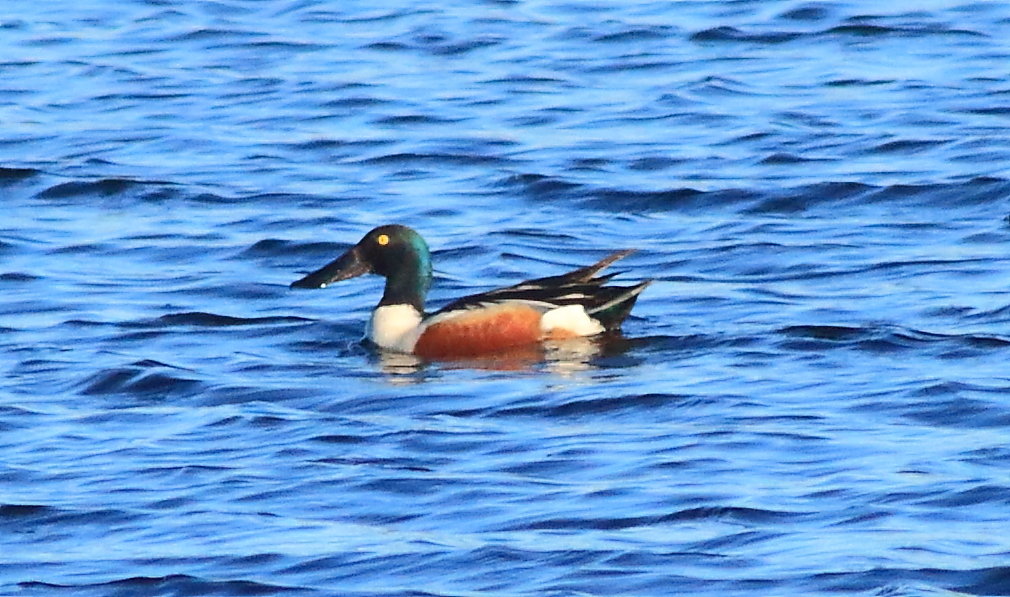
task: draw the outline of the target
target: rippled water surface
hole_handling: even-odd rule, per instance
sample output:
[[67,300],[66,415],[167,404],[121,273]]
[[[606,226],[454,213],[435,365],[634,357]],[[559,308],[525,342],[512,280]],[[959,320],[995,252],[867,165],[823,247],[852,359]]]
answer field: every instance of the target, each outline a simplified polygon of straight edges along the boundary
[[[529,2],[86,1],[6,3],[0,19],[0,366],[0,594],[37,595],[836,595],[1010,595],[1010,225],[1010,6],[997,2]],[[315,292],[288,290],[288,283],[333,258],[373,226],[390,221],[417,227],[436,251],[433,303],[593,262],[615,248],[640,249],[622,263],[626,283],[654,277],[619,340],[562,347],[542,359],[430,364],[376,352],[358,341],[382,280],[364,277]]]

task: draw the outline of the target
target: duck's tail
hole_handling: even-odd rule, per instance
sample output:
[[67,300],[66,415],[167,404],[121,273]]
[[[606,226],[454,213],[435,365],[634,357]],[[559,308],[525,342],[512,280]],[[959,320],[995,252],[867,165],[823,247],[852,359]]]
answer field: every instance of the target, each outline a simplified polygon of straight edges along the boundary
[[628,315],[636,302],[639,295],[653,280],[649,279],[630,287],[606,287],[599,289],[607,292],[606,300],[587,309],[587,314],[598,321],[609,331],[617,330]]

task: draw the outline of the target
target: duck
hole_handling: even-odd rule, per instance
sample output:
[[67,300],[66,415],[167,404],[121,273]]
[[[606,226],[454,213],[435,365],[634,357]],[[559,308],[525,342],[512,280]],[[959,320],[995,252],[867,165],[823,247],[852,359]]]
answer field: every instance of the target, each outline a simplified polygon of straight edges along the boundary
[[399,224],[390,224],[374,228],[341,256],[290,284],[294,289],[321,289],[337,282],[368,274],[376,274],[386,278],[384,292],[367,325],[366,339],[383,350],[406,353],[430,360],[479,358],[546,342],[588,337],[618,331],[641,293],[654,280],[648,279],[631,286],[605,286],[617,273],[598,275],[603,269],[632,253],[633,249],[614,252],[594,264],[559,275],[526,280],[517,284],[459,298],[430,313],[425,313],[425,300],[433,279],[432,259],[428,244],[415,229]]

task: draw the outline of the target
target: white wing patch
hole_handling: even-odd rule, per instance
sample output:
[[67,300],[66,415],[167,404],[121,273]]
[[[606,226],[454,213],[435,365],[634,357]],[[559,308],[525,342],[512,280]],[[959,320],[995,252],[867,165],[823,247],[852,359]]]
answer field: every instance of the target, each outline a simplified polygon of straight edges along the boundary
[[546,313],[555,308],[555,305],[541,301],[514,299],[516,300],[482,302],[473,304],[446,312],[440,313],[431,317],[424,322],[426,327],[480,310],[504,307],[511,305],[521,305],[529,307],[541,312]]
[[546,335],[555,330],[566,332],[578,336],[589,336],[604,332],[605,328],[597,321],[589,316],[583,306],[578,304],[558,307],[544,313],[540,323],[541,331]]

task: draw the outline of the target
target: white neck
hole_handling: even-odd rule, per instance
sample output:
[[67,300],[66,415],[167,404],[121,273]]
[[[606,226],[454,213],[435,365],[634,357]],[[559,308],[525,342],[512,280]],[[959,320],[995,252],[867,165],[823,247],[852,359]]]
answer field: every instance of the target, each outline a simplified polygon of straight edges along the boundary
[[413,306],[405,304],[379,306],[373,311],[366,337],[382,348],[396,350],[411,353],[421,331],[420,324],[422,318],[420,313]]

